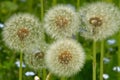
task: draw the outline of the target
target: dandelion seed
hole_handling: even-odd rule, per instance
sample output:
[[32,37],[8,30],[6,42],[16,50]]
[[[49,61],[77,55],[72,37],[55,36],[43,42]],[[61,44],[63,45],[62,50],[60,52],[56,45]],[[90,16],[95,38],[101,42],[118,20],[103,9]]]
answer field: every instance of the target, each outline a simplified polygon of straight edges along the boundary
[[51,45],[47,52],[46,56],[45,57],[46,64],[50,72],[60,77],[62,76],[67,77],[69,77],[75,74],[81,70],[85,62],[85,55],[83,50],[81,46],[81,45],[73,40],[67,39],[62,39],[64,40],[59,40]]

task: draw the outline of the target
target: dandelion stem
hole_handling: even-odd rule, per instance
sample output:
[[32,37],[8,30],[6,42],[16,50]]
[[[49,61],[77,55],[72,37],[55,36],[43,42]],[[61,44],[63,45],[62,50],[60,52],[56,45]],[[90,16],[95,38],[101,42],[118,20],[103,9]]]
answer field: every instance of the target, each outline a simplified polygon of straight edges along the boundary
[[[44,1],[42,0],[40,0],[41,6],[41,19],[43,22],[44,10]],[[47,79],[46,78],[46,69],[43,69],[43,80]]]
[[32,6],[33,0],[29,0],[29,4],[28,2],[29,8],[29,12],[32,12]]
[[[118,56],[118,65],[120,68],[120,33],[119,31],[118,38],[118,54],[117,52]],[[120,73],[118,73],[118,80],[120,80]]]
[[49,73],[46,78],[46,80],[50,80],[51,73]]
[[41,6],[41,20],[43,20],[44,13],[44,9],[43,0],[40,0]]
[[67,80],[65,79],[67,78],[63,77],[59,80]]
[[22,50],[20,53],[20,63],[19,74],[19,80],[22,80]]
[[101,43],[101,47],[100,60],[100,80],[103,80],[103,64],[104,52],[104,40],[102,40]]
[[80,4],[80,0],[77,0],[77,5],[76,3],[77,6],[77,10],[79,8]]
[[107,2],[111,2],[112,4],[112,0],[107,0]]
[[53,6],[56,5],[57,1],[58,0],[53,0],[53,5],[52,3]]
[[[117,38],[118,36],[118,51],[117,55],[118,61],[118,65],[120,68],[120,33],[119,31]],[[120,80],[120,73],[118,71],[118,80]],[[118,2],[119,4],[118,5],[120,9],[120,1]]]
[[[77,0],[76,5],[78,11],[80,5],[80,3],[79,5],[80,1],[81,0]],[[76,33],[76,39],[79,40],[79,33]],[[73,78],[73,77],[72,76],[72,78]]]
[[15,3],[18,1],[14,0],[12,1]]
[[43,69],[43,80],[47,79],[46,78],[46,69]]
[[96,80],[96,41],[94,39],[93,44],[93,80]]
[[[103,64],[104,52],[104,40],[101,41],[101,46],[100,59],[100,80],[103,80]],[[102,1],[103,1],[104,0],[102,0]]]

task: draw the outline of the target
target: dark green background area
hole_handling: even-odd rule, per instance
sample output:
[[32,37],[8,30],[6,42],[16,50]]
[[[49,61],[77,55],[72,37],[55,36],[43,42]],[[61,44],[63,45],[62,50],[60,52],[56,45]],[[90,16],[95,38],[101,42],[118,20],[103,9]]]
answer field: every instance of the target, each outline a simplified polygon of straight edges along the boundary
[[[12,15],[16,13],[23,12],[27,12],[37,16],[41,21],[41,5],[40,0],[0,0],[0,24],[4,24],[5,21]],[[0,80],[18,80],[19,74],[19,69],[16,65],[15,63],[18,59],[19,61],[19,52],[15,52],[15,51],[10,49],[7,47],[2,39],[2,35],[1,33],[3,28],[0,27]],[[105,64],[104,65],[104,73],[109,75],[109,79],[107,80],[118,80],[118,77],[120,77],[120,71],[118,75],[118,73],[117,71],[113,71],[113,67],[118,66],[118,61],[117,57],[120,56],[120,52],[118,55],[118,46],[119,42],[118,40],[120,37],[118,37],[118,33],[116,33],[116,34],[112,36],[105,40],[105,52],[104,57],[109,59],[111,61]],[[78,35],[77,34],[76,38],[82,45],[85,50],[86,54],[86,62],[84,68],[76,75],[72,77],[74,78],[73,80],[92,80],[92,41],[88,40],[86,40],[82,37]],[[76,9],[77,11],[77,4],[78,6],[77,0],[57,0],[57,4],[65,4],[74,6]],[[99,71],[100,65],[100,42],[97,42],[97,80],[99,80],[99,75],[100,69]],[[35,72],[35,71],[31,69],[27,66],[24,68],[23,69],[23,80],[33,80],[34,78],[34,76],[27,76],[24,74],[28,71],[32,71]],[[53,0],[44,0],[44,12],[45,14],[47,10],[53,6]],[[80,0],[79,7],[80,7],[85,4],[88,3],[99,1],[101,1],[102,0]],[[119,7],[120,3],[120,0],[103,0],[103,1],[113,3],[117,6]],[[112,39],[116,40],[116,43],[111,45],[110,46],[107,42],[107,40]],[[59,78],[52,75],[50,80],[59,80]],[[46,36],[46,40],[49,44],[51,38],[47,35]],[[72,80],[73,79],[69,78],[68,80]],[[110,48],[114,50],[110,51]],[[37,76],[37,71],[36,74]]]

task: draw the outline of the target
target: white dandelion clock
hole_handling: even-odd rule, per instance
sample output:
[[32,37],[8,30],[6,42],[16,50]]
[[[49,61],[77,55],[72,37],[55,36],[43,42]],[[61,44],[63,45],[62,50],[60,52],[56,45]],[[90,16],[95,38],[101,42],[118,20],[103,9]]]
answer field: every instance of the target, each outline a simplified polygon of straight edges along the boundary
[[54,38],[56,39],[61,38],[71,37],[72,35],[73,34],[74,34],[78,31],[79,27],[79,18],[78,18],[76,13],[74,9],[75,8],[73,8],[69,6],[63,5],[59,5],[57,6],[56,6],[52,8],[49,10],[48,11],[45,16],[44,21],[44,26],[46,30],[46,32]]
[[35,70],[39,70],[47,67],[45,65],[45,60],[44,59],[45,53],[41,51],[38,50],[38,51],[32,53],[26,54],[25,53],[24,59],[26,64],[31,68]]
[[96,3],[89,4],[81,8],[80,9],[79,13],[81,25],[80,28],[81,35],[87,39],[101,40],[106,38],[112,35],[119,30],[120,20],[120,13],[118,9],[118,8],[113,5],[109,3],[100,2],[96,2]]
[[81,45],[73,40],[65,39],[61,40],[59,40],[51,45],[46,54],[45,59],[46,64],[50,72],[60,77],[64,76],[65,77],[69,77],[79,72],[82,68],[85,62],[85,54],[82,47],[81,46]]
[[44,56],[45,58],[46,51],[48,47],[48,44],[44,43],[44,45],[43,45],[41,50],[41,46],[37,45],[33,45],[28,49],[25,51],[25,54],[24,59],[26,64],[31,68],[37,71],[38,70],[45,68],[46,68],[45,61]]
[[42,43],[44,39],[44,35],[43,28],[42,28],[40,23],[38,19],[34,16],[30,14],[24,13],[20,13],[22,14],[16,14],[11,17],[5,22],[5,26],[3,30],[3,39],[5,42],[9,47],[18,51],[22,51],[22,52],[26,50],[24,49],[28,49],[33,45],[38,44],[39,46],[44,44],[42,44]]

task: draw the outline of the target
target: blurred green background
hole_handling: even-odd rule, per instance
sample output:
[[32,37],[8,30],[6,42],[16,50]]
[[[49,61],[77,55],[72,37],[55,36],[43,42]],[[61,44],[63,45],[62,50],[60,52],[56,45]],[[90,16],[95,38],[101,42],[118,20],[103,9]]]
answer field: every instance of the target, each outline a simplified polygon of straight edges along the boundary
[[[4,26],[4,22],[12,15],[15,13],[23,12],[27,12],[37,16],[40,20],[41,18],[41,1],[39,0],[0,0],[0,80],[18,80],[19,74],[19,53],[12,50],[7,47],[2,39],[2,35],[1,33]],[[104,80],[118,80],[119,77],[120,79],[120,65],[118,65],[119,59],[118,61],[118,56],[120,56],[120,53],[118,52],[119,48],[118,48],[120,37],[118,34],[120,34],[120,33],[118,33],[114,35],[105,40],[105,44],[104,65],[104,74],[103,76]],[[74,76],[74,80],[92,80],[92,41],[88,40],[86,40],[83,38],[79,36],[77,36],[77,40],[82,44],[84,49],[85,49],[86,55],[87,56],[85,65],[81,72]],[[56,0],[57,2],[57,4],[64,4],[71,5],[77,9],[78,4],[79,6],[79,7],[87,3],[89,3],[97,1],[101,1],[102,0],[81,0],[79,1],[81,2],[77,3],[78,0]],[[23,80],[34,80],[34,76],[38,73],[28,67],[27,65],[23,64]],[[100,42],[97,42],[97,80],[99,80],[99,75],[100,69],[99,71],[100,65]],[[44,13],[50,8],[53,6],[53,0],[43,0],[44,2]],[[103,1],[113,3],[117,6],[119,7],[120,3],[120,0],[103,0]],[[52,75],[50,80],[59,80],[59,78]],[[49,42],[49,38],[46,34],[46,41]],[[70,79],[71,78],[67,79],[70,80]]]

